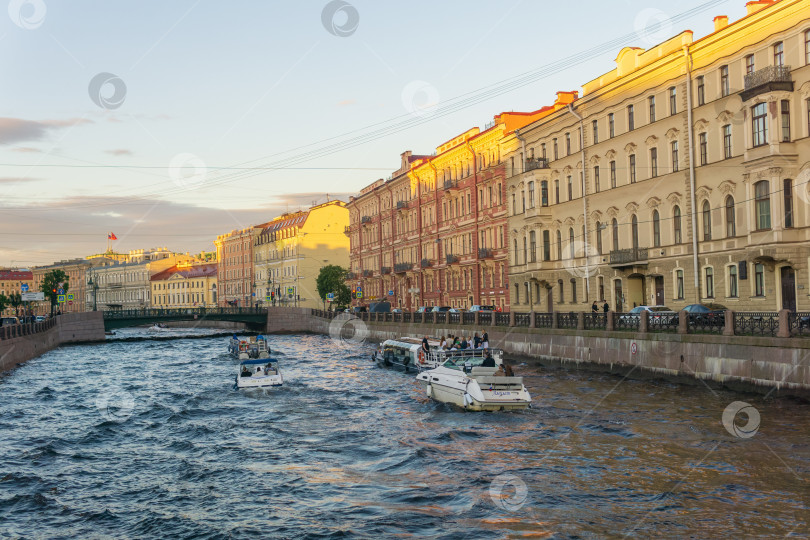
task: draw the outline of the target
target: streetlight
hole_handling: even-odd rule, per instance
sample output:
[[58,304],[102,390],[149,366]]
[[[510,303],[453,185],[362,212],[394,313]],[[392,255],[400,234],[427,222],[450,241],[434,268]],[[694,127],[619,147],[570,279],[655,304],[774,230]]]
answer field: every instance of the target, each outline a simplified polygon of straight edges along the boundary
[[89,280],[88,281],[88,285],[93,288],[93,311],[97,311],[97,291],[98,287],[97,282],[94,282],[93,277],[93,272],[91,269],[91,275]]

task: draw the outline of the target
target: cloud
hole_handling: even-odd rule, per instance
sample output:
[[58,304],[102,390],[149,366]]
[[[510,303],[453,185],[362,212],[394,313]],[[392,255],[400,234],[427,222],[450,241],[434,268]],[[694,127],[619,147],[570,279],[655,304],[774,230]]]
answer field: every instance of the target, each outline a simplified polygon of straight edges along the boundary
[[133,152],[127,149],[113,149],[111,150],[105,150],[104,152],[111,155],[118,156],[131,155],[134,153]]
[[83,124],[94,123],[90,120],[81,118],[75,118],[60,120],[35,121],[16,118],[4,117],[0,117],[0,145],[5,144],[12,144],[24,141],[35,141],[44,139],[51,130]]
[[291,210],[305,209],[311,206],[321,204],[327,202],[327,196],[330,201],[338,199],[347,202],[350,196],[356,195],[356,192],[338,192],[334,193],[314,192],[306,192],[304,193],[291,193],[277,196],[268,202],[261,205],[261,207],[270,208],[283,208]]
[[356,100],[352,99],[346,99],[339,102],[337,105],[341,107],[348,106],[356,104]]
[[36,148],[30,147],[17,147],[10,149],[13,151],[23,153],[40,153],[43,151],[41,150]]
[[42,181],[43,180],[39,178],[21,177],[0,177],[0,184],[9,184],[26,183]]

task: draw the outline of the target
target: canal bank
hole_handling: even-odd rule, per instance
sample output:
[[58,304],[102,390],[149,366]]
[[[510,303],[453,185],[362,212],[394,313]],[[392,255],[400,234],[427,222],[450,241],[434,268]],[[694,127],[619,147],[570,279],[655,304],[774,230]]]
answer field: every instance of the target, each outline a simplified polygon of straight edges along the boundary
[[105,338],[102,312],[87,312],[60,315],[48,321],[34,325],[16,325],[12,327],[5,327],[3,331],[3,337],[0,341],[0,374],[8,371],[61,345],[92,342],[103,342]]
[[362,320],[345,315],[333,318],[326,312],[312,312],[308,309],[272,308],[268,314],[268,333],[285,333],[308,332],[328,335],[344,341],[364,341],[379,342],[404,335],[422,336],[463,335],[469,337],[475,332],[487,331],[492,345],[501,348],[514,359],[548,367],[606,372],[633,378],[658,378],[681,383],[705,383],[738,391],[810,398],[810,340],[801,338],[764,337],[572,329],[533,328],[489,325],[484,326],[438,323],[409,323],[378,320]]

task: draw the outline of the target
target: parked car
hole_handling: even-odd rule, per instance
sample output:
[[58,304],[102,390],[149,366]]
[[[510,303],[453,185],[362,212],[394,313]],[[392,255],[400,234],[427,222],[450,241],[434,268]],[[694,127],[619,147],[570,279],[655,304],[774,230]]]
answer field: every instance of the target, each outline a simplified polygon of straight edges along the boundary
[[368,308],[365,306],[354,306],[351,312],[355,314],[361,313],[364,312],[368,312]]
[[495,310],[495,306],[493,305],[472,305],[469,311],[472,312],[494,312]]
[[648,311],[651,314],[647,317],[650,319],[656,319],[656,321],[660,321],[660,324],[677,324],[678,317],[676,312],[665,306],[649,306],[643,305],[641,306],[637,306],[630,310],[628,313],[619,315],[619,321],[625,324],[629,324],[634,319],[644,311]]
[[43,322],[47,319],[46,318],[45,316],[36,316],[36,322]]
[[0,319],[0,326],[6,326],[19,324],[19,319],[16,317],[3,317],[1,318]]
[[403,313],[403,310],[399,308],[395,308],[390,311],[393,313]]
[[710,304],[692,304],[685,306],[683,310],[690,314],[695,314],[690,316],[690,318],[693,324],[703,326],[707,325],[716,326],[724,326],[725,322],[725,312],[727,308],[719,304],[708,303]]
[[435,313],[438,312],[449,312],[452,308],[448,306],[434,306],[430,311]]
[[425,313],[430,311],[430,308],[425,306],[420,306],[416,311],[416,313]]
[[448,311],[451,313],[462,313],[466,311],[462,308],[450,308]]

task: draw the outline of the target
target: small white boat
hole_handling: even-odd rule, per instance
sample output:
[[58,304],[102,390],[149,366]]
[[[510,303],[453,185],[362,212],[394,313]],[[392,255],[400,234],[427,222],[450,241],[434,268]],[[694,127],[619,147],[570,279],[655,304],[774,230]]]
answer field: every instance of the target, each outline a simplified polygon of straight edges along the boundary
[[[485,362],[481,356],[467,357],[459,355],[448,359],[444,364],[434,369],[421,372],[416,378],[424,385],[428,397],[440,402],[456,405],[466,410],[475,411],[498,411],[527,409],[531,404],[531,397],[523,384],[522,377],[506,376],[504,364],[495,362]],[[495,363],[495,366],[486,366],[485,363]]]
[[228,343],[228,350],[230,354],[240,360],[253,359],[268,359],[270,355],[270,351],[267,345],[266,338],[263,336],[239,338],[235,334]]
[[235,379],[235,388],[261,388],[279,386],[283,385],[283,378],[280,371],[277,360],[271,359],[248,359],[240,362],[238,372]]
[[157,323],[152,326],[148,328],[148,331],[153,332],[162,332],[168,330],[168,327],[164,324],[160,323]]

